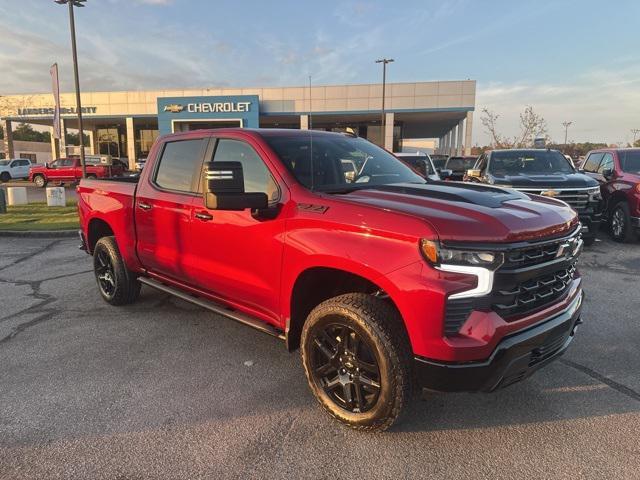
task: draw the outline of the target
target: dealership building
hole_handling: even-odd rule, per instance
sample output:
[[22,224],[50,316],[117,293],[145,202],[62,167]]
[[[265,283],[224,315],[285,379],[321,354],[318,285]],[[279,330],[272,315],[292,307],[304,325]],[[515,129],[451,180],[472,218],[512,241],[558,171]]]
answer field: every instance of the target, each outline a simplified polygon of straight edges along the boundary
[[[94,154],[102,154],[128,158],[131,165],[139,158],[146,157],[155,138],[162,134],[196,129],[225,127],[317,129],[339,131],[350,128],[358,135],[395,152],[417,145],[433,145],[438,153],[455,154],[470,153],[471,145],[476,84],[473,80],[403,83],[387,83],[385,94],[385,135],[382,139],[382,84],[367,84],[300,87],[232,88],[144,91],[82,92],[82,105],[84,129],[89,138],[89,151]],[[23,122],[53,128],[53,94],[26,94],[2,97],[0,117],[5,134],[3,151],[6,157],[13,157],[16,152],[11,132],[13,124]],[[63,93],[60,100],[62,129],[78,129],[74,93]],[[65,144],[64,137],[51,143],[51,157],[58,158],[77,152],[77,147]]]

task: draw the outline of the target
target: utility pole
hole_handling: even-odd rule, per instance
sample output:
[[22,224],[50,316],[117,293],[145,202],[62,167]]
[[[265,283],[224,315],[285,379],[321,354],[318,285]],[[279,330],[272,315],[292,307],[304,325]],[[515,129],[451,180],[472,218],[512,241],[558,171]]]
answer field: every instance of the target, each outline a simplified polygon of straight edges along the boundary
[[79,134],[80,158],[82,170],[82,178],[86,178],[86,170],[84,146],[84,135],[80,91],[77,54],[76,37],[74,15],[74,7],[84,7],[84,2],[87,0],[53,0],[59,4],[68,4],[73,61],[75,86],[76,100],[76,106],[78,118]]
[[562,124],[565,129],[565,135],[564,144],[566,147],[567,143],[568,135],[568,130],[569,126],[571,126],[573,122],[571,121],[564,121]]
[[381,58],[375,61],[375,63],[382,63],[383,65],[382,93],[381,125],[382,144],[383,148],[385,143],[386,137],[386,127],[385,108],[386,86],[386,67],[388,63],[394,62],[394,59]]

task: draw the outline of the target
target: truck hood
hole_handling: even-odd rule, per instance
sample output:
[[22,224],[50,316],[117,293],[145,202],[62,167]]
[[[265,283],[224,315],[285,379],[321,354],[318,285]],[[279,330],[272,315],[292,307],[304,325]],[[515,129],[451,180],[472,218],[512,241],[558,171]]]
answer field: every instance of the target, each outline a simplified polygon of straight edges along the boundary
[[564,203],[547,197],[532,197],[514,190],[470,183],[433,182],[426,184],[398,184],[354,191],[343,195],[342,199],[350,202],[372,206],[417,217],[426,221],[437,233],[441,241],[498,243],[524,241],[560,235],[571,230],[579,222],[576,213]]
[[494,185],[507,185],[513,188],[521,188],[544,189],[555,188],[560,189],[581,188],[596,187],[599,185],[597,181],[587,175],[575,172],[568,174],[538,174],[526,175],[520,174],[516,175],[492,176]]

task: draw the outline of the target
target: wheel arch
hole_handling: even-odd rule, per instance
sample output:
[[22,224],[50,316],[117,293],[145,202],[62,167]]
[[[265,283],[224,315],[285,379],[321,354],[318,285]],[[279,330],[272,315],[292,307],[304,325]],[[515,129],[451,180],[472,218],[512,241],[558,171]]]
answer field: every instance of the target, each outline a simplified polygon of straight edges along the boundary
[[[401,319],[402,317],[400,310],[380,281],[381,277],[375,278],[348,270],[327,266],[311,266],[299,272],[292,286],[289,297],[289,310],[286,322],[286,329],[287,349],[294,352],[300,345],[300,339],[303,326],[309,314],[317,305],[326,300],[347,293],[365,293],[374,295],[388,302],[397,312]],[[403,322],[403,327],[407,335],[406,328]]]
[[112,227],[104,220],[96,217],[91,219],[88,224],[87,229],[87,246],[89,253],[92,253],[97,242],[102,238],[106,236],[115,236],[114,231]]

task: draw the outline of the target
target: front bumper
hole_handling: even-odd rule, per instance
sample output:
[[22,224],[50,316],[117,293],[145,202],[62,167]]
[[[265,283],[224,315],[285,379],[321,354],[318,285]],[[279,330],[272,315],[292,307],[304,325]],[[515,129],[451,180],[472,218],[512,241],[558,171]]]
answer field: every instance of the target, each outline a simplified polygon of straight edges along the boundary
[[520,332],[508,336],[499,343],[488,360],[479,362],[451,363],[441,362],[415,356],[414,367],[418,383],[423,388],[444,392],[483,391],[487,392],[505,387],[527,377],[565,352],[572,340],[577,326],[581,322],[580,318],[583,296],[585,295],[581,291],[566,309],[547,321]]

